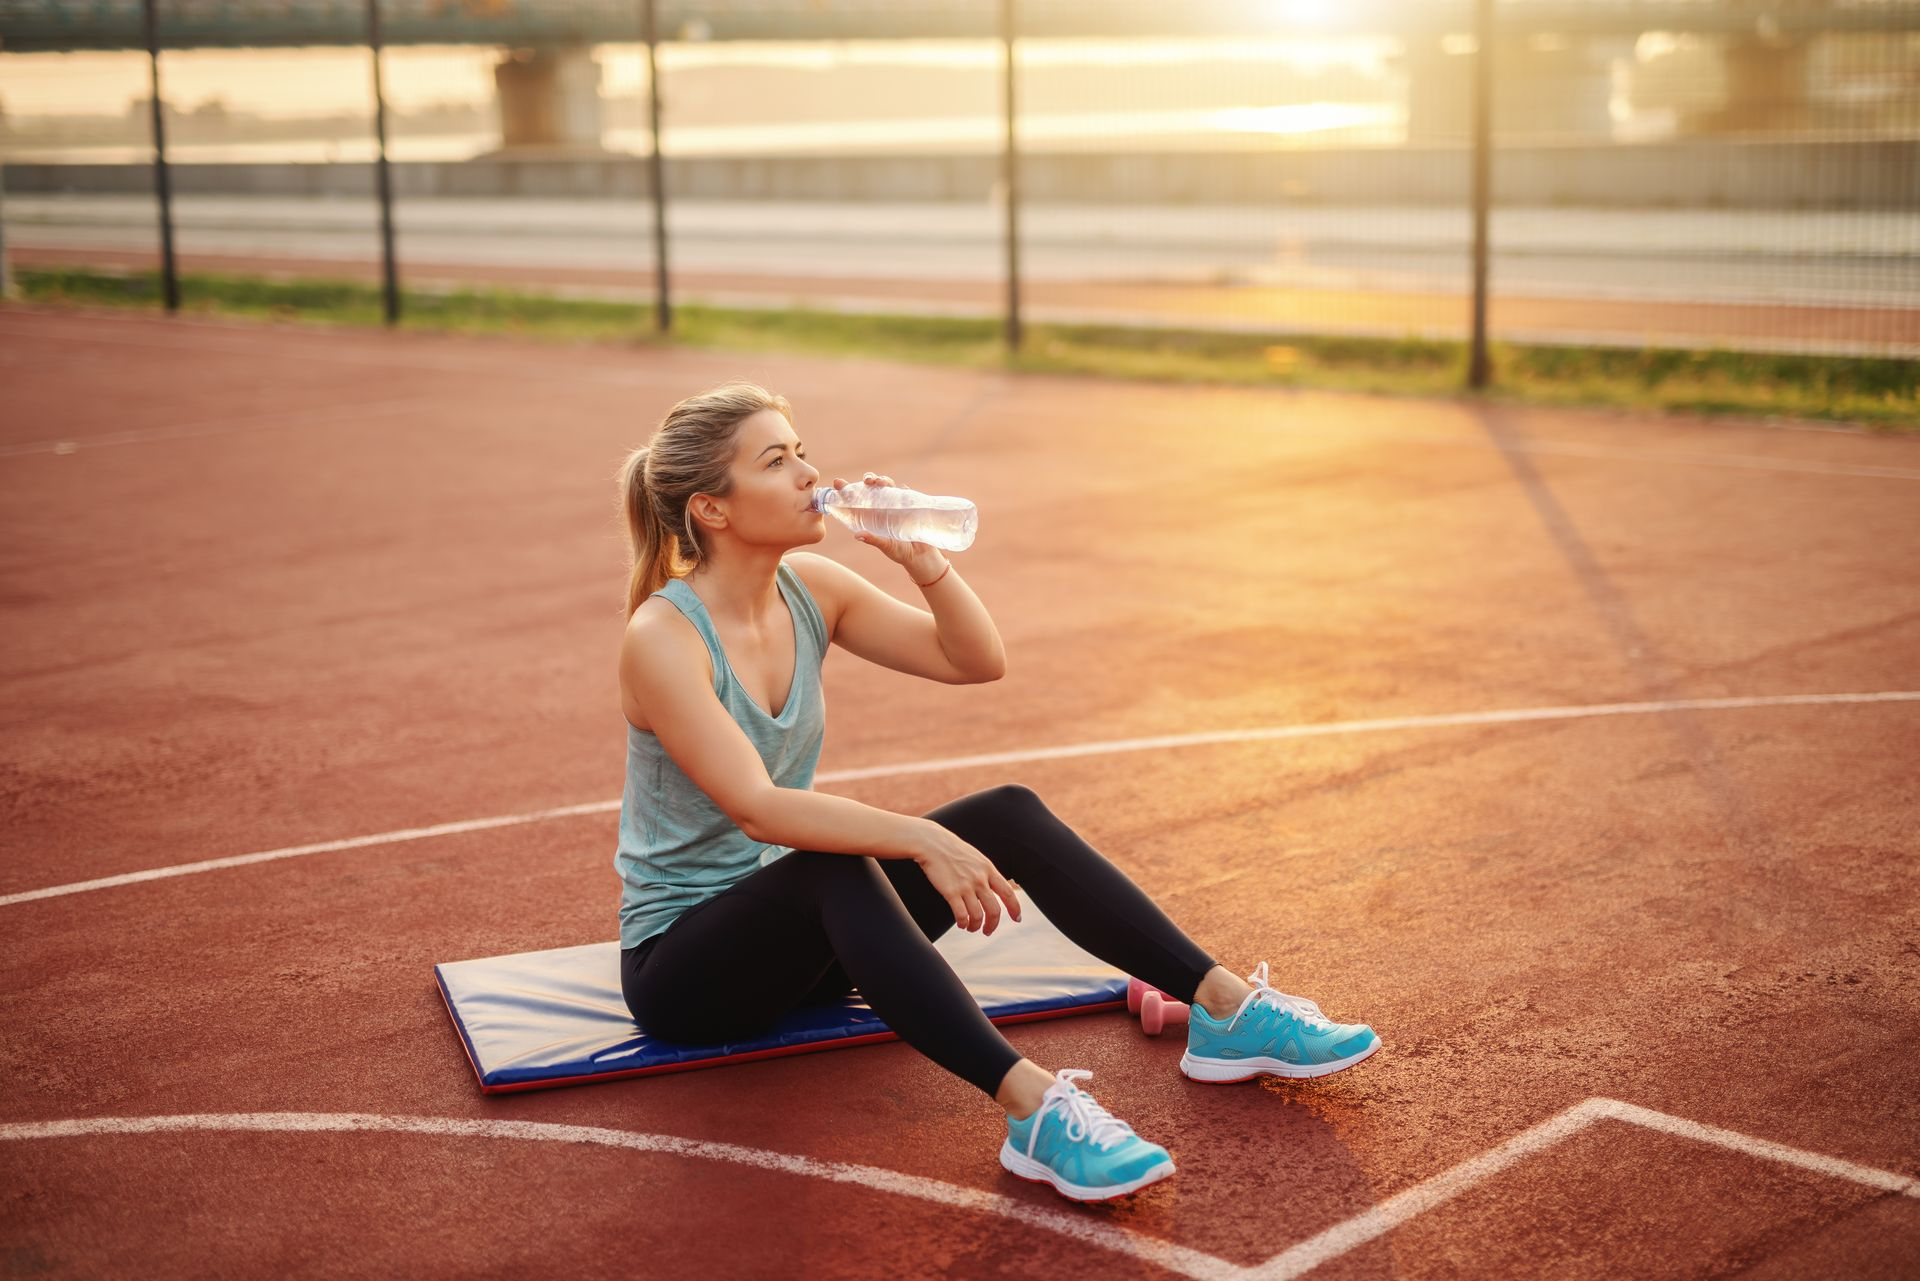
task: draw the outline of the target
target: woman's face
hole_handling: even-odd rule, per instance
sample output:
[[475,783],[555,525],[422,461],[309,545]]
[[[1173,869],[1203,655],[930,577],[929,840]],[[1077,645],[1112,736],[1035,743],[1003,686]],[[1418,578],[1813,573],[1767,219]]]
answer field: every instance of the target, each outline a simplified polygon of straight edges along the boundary
[[807,451],[787,419],[775,409],[757,411],[742,423],[733,464],[734,492],[723,502],[729,514],[729,526],[743,541],[788,547],[819,542],[825,538],[825,514],[811,512],[811,499],[821,474],[806,458]]

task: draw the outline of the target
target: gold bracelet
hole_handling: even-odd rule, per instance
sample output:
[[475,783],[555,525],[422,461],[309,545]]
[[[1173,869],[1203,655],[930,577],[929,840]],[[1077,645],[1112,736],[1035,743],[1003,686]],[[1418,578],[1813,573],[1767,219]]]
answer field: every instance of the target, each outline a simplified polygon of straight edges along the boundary
[[941,580],[952,567],[950,559],[948,561],[946,567],[936,578],[924,584],[916,583],[916,586],[922,588],[929,587]]

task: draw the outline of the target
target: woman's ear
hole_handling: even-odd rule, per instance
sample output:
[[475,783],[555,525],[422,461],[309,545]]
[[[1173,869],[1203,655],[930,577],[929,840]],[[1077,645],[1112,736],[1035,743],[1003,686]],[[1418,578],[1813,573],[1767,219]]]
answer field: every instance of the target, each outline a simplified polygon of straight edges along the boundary
[[688,501],[688,510],[695,520],[702,524],[715,529],[724,528],[727,522],[727,515],[715,499],[705,494],[696,494]]

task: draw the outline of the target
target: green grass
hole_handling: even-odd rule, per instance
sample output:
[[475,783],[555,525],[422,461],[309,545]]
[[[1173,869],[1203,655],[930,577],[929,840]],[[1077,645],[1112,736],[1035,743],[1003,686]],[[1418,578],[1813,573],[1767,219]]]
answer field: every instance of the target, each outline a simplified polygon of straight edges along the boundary
[[[672,337],[655,332],[651,305],[494,290],[402,290],[402,329],[636,345],[793,352],[1125,379],[1285,387],[1497,402],[1842,421],[1878,430],[1920,431],[1920,362],[1887,358],[1776,355],[1725,350],[1490,344],[1495,386],[1480,394],[1464,390],[1468,348],[1464,342],[1028,323],[1021,353],[1007,354],[1000,320],[676,305]],[[183,312],[342,326],[381,326],[381,288],[365,283],[189,274],[180,277]],[[151,308],[160,304],[159,274],[21,267],[14,272],[23,301]]]

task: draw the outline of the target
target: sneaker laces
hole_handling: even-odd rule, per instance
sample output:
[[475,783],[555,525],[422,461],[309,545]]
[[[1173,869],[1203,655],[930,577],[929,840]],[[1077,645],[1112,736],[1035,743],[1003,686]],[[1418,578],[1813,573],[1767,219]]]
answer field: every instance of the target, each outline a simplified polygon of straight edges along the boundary
[[1242,1010],[1256,1004],[1266,1004],[1293,1015],[1303,1023],[1313,1028],[1331,1030],[1338,1026],[1325,1016],[1316,1003],[1306,998],[1281,992],[1268,984],[1268,962],[1263,959],[1247,977],[1254,989],[1243,1004]]
[[[1107,1150],[1135,1133],[1131,1126],[1110,1113],[1089,1094],[1073,1084],[1073,1080],[1091,1077],[1091,1070],[1064,1068],[1055,1072],[1057,1082],[1048,1088],[1041,1107],[1034,1115],[1035,1122],[1050,1104],[1056,1104],[1065,1118],[1067,1138],[1073,1142],[1090,1137],[1097,1148]],[[1031,1156],[1040,1128],[1036,1123],[1029,1136],[1027,1155]]]

